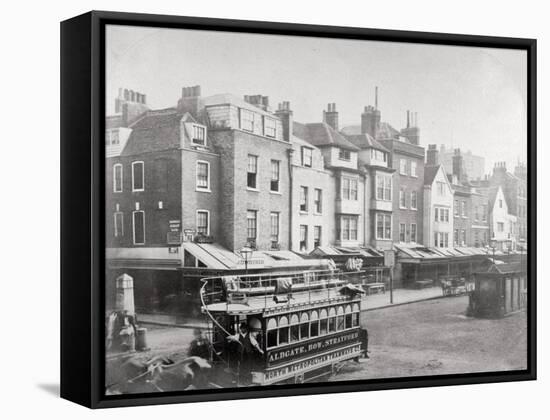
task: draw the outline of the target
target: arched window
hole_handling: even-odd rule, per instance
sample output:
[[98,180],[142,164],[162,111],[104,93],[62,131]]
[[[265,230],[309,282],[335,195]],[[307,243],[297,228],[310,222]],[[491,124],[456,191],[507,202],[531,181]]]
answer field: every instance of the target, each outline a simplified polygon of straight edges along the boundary
[[354,304],[353,307],[352,322],[352,326],[355,327],[359,326],[360,324],[360,308],[359,304]]
[[336,309],[333,307],[332,306],[329,310],[328,315],[329,316],[328,323],[328,330],[329,332],[333,332],[336,331]]
[[281,316],[279,319],[279,345],[283,345],[289,343],[289,335],[288,318],[285,316]]
[[303,340],[309,338],[309,315],[306,311],[301,314],[300,323],[300,339]]
[[320,318],[319,327],[320,335],[324,335],[327,334],[328,330],[328,313],[326,309],[322,309],[320,312]]
[[267,346],[268,348],[275,347],[278,345],[278,335],[277,322],[275,318],[270,318],[267,323]]
[[310,337],[315,337],[319,335],[319,318],[318,313],[317,311],[313,311],[311,312],[310,323]]
[[347,305],[345,308],[345,329],[352,328],[352,322],[353,324],[352,317],[352,310],[351,305]]
[[340,331],[345,329],[345,325],[344,308],[341,306],[340,305],[337,309],[337,330]]
[[123,168],[122,164],[118,163],[114,165],[113,166],[113,192],[122,192],[123,190]]
[[300,322],[299,318],[297,314],[292,314],[290,321],[291,326],[290,327],[290,342],[292,342],[299,341],[300,337],[299,333],[300,327],[299,322]]

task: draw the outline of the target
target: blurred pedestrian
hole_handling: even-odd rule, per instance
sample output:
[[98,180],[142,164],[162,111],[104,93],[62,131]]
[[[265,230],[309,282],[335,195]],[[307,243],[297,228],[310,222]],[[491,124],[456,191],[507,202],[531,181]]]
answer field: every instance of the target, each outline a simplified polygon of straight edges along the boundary
[[196,328],[194,331],[194,340],[190,344],[188,352],[188,356],[194,356],[199,357],[208,361],[210,357],[210,343],[208,339],[204,337],[200,328]]

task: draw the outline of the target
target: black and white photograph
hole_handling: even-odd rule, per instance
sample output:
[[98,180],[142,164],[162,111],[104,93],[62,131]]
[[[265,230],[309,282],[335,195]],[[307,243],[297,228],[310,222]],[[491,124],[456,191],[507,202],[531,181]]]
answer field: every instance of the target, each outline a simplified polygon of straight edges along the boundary
[[108,24],[105,31],[105,296],[105,390],[105,396],[208,390],[519,371],[528,369],[528,147],[528,63],[526,50],[204,30]]

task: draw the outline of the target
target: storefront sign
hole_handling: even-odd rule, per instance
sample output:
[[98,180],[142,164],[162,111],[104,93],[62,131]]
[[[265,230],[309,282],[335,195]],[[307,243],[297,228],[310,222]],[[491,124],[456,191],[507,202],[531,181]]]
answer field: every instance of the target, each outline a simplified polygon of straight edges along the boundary
[[314,354],[337,347],[343,346],[359,339],[359,334],[357,330],[350,332],[346,332],[316,340],[299,344],[282,349],[273,350],[268,352],[267,359],[269,365],[274,365],[303,356],[310,354]]
[[179,232],[181,228],[181,221],[179,220],[170,220],[169,223],[169,227],[170,231],[175,232]]
[[393,250],[385,250],[384,253],[384,266],[389,267],[394,267],[395,265],[395,251]]
[[286,377],[290,377],[293,375],[297,375],[303,372],[329,365],[335,362],[341,361],[358,354],[361,350],[360,343],[343,349],[324,354],[308,359],[279,368],[278,368],[265,372],[265,382],[271,382],[278,379],[282,380]]

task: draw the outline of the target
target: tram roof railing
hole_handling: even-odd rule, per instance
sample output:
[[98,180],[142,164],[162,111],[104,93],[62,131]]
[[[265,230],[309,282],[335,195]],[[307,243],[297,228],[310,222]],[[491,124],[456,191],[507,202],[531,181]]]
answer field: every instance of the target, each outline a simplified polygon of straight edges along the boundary
[[258,273],[245,275],[227,275],[202,278],[201,297],[204,306],[216,302],[225,302],[229,294],[236,294],[240,293],[248,297],[256,297],[266,299],[270,296],[286,293],[277,289],[281,287],[280,283],[288,281],[291,285],[288,292],[293,293],[305,292],[322,288],[330,296],[336,297],[333,290],[341,287],[347,283],[358,283],[364,277],[365,271],[346,272],[339,270],[304,270],[292,272]]

